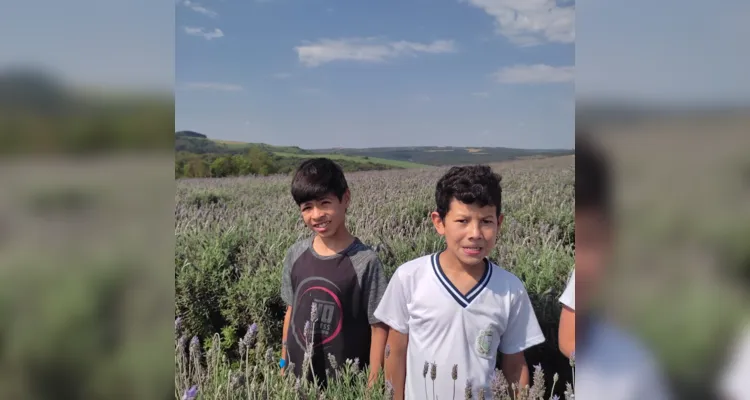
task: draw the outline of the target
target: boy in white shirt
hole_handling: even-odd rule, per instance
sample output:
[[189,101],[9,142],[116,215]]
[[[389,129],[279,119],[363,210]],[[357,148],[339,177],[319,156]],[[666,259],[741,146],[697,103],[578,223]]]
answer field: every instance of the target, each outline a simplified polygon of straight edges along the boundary
[[390,327],[388,342],[390,353],[385,364],[386,379],[394,386],[394,399],[443,399],[462,398],[469,389],[477,399],[479,390],[484,389],[485,398],[491,398],[490,384],[493,379],[498,351],[502,352],[502,371],[507,381],[521,387],[529,385],[529,373],[523,351],[545,341],[524,285],[519,279],[487,258],[495,244],[497,232],[502,221],[500,177],[487,166],[452,167],[439,181],[436,188],[436,211],[431,215],[434,226],[446,242],[446,250],[409,261],[398,268],[391,279],[374,316]]

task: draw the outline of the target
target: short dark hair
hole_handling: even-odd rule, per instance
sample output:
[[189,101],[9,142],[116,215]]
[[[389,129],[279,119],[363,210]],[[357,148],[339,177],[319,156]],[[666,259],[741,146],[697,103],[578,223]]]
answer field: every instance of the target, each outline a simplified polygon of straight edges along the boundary
[[612,209],[609,166],[604,151],[594,141],[589,131],[577,129],[575,141],[575,210],[591,210],[601,212],[605,218],[610,218]]
[[292,181],[291,192],[293,198],[297,205],[299,205],[307,201],[318,200],[328,195],[334,194],[341,201],[348,187],[342,168],[335,162],[327,158],[314,158],[306,160],[300,164],[295,173]]
[[445,218],[449,210],[451,201],[455,199],[465,204],[476,204],[481,207],[492,205],[496,206],[496,216],[500,216],[501,210],[502,190],[500,185],[502,178],[487,165],[474,165],[468,166],[452,167],[437,183],[435,192],[436,210],[441,218]]

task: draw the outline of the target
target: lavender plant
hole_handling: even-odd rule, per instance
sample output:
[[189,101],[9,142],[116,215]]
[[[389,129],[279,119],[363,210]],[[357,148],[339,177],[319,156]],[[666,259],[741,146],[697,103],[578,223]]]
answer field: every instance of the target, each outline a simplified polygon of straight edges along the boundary
[[[368,385],[370,367],[360,368],[357,360],[348,359],[341,365],[332,363],[333,372],[329,374],[328,386],[323,390],[314,377],[310,380],[295,376],[291,365],[283,375],[274,364],[274,350],[259,343],[252,347],[248,345],[243,357],[238,364],[231,364],[225,356],[216,352],[221,348],[219,334],[213,336],[209,352],[204,356],[197,352],[185,353],[184,341],[177,339],[176,354],[176,399],[190,400],[216,399],[227,400],[265,400],[269,399],[290,400],[304,399],[371,400],[392,400],[394,392],[392,384],[385,380],[385,373],[380,370],[375,381]],[[535,366],[531,387],[516,389],[515,383],[509,387],[501,371],[497,370],[491,388],[479,387],[475,389],[470,381],[466,381],[463,399],[502,400],[545,400],[545,392],[543,372],[541,366]],[[303,364],[310,366],[314,337],[307,323],[306,338],[308,342]],[[425,363],[427,373],[421,374],[425,381],[436,379],[437,364]],[[566,383],[565,400],[574,400],[573,384]],[[451,371],[452,380],[456,381],[458,365],[454,365]],[[189,358],[193,364],[186,369],[184,360]],[[259,358],[250,358],[251,353],[265,355]],[[454,384],[453,400],[457,394]],[[549,400],[560,398],[554,394]],[[432,399],[436,398],[433,385]],[[572,359],[570,367],[575,367]]]
[[[180,334],[176,336],[176,389],[180,398],[195,387],[200,398],[285,399],[273,391],[278,389],[292,398],[301,391],[314,396],[313,388],[301,382],[296,389],[296,378],[282,377],[266,357],[268,350],[280,347],[284,307],[279,294],[282,263],[288,247],[297,240],[310,234],[304,226],[289,193],[290,176],[177,180],[175,219],[176,251],[175,258],[176,305]],[[503,175],[503,211],[505,218],[491,259],[523,279],[548,340],[543,351],[557,353],[556,330],[559,314],[558,298],[573,265],[574,221],[574,163],[571,157],[557,159],[521,161],[494,166]],[[447,168],[429,168],[422,170],[369,171],[346,174],[353,200],[347,216],[349,230],[377,250],[389,277],[397,266],[409,260],[441,249],[444,245],[428,218],[434,206],[434,185]],[[338,368],[331,372],[333,382],[326,392],[326,398],[386,398],[388,383],[381,380],[373,390],[366,390],[367,372],[352,361],[338,360]],[[508,383],[503,381],[485,390],[485,398],[500,398],[499,393],[509,391]],[[336,386],[339,380],[363,383],[360,389]],[[194,335],[197,350],[185,345]],[[434,365],[439,370],[451,371],[452,365]],[[425,386],[431,386],[430,374],[425,373]],[[244,395],[234,395],[238,386],[242,386]],[[278,359],[276,350],[271,350],[273,358]],[[220,385],[224,394],[216,394]],[[205,359],[200,366],[195,359]]]

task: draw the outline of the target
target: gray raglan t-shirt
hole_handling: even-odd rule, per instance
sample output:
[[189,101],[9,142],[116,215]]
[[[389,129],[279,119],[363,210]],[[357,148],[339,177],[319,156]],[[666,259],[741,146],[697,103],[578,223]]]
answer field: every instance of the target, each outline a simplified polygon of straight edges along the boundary
[[313,326],[314,343],[312,363],[317,379],[325,383],[325,370],[331,367],[328,356],[334,356],[339,366],[343,365],[346,359],[358,359],[361,368],[369,364],[371,334],[370,325],[379,322],[373,315],[387,286],[384,270],[376,252],[357,239],[346,249],[333,256],[322,256],[313,251],[313,237],[297,241],[288,251],[283,266],[281,296],[285,304],[292,307],[292,315],[287,334],[287,361],[293,363],[295,376],[299,376],[307,342],[303,333],[305,324],[310,318],[312,304],[317,304],[317,318]]

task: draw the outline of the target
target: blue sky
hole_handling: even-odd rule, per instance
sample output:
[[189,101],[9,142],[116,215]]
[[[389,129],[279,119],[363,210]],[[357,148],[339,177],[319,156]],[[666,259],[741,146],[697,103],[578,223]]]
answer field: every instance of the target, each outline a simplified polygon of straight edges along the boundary
[[115,1],[111,0],[36,0],[29,1],[6,2],[0,15],[0,35],[3,39],[0,48],[0,70],[9,65],[28,65],[45,69],[62,78],[66,83],[123,90],[138,91],[144,90],[171,91],[174,84],[175,17],[174,4],[168,1],[140,0]]
[[[524,147],[529,148],[573,148],[574,112],[574,6],[572,2],[513,0],[385,0],[358,2],[347,0],[176,0],[176,129],[196,130],[215,138],[298,146],[305,148],[431,145]],[[507,18],[519,12],[520,19]]]
[[[528,147],[567,147],[572,145],[573,86],[567,82],[570,70],[526,74],[528,79],[552,74],[564,82],[540,84],[506,84],[493,79],[493,74],[509,66],[543,64],[555,67],[575,65],[575,90],[577,96],[674,101],[719,100],[750,101],[750,54],[747,42],[750,32],[750,3],[746,0],[723,0],[710,7],[696,0],[577,0],[575,14],[575,44],[566,42],[569,25],[542,18],[549,10],[544,0],[419,0],[349,2],[334,0],[203,0],[198,4],[181,1],[46,0],[17,2],[0,12],[0,37],[7,38],[0,47],[0,67],[21,63],[47,67],[71,83],[119,88],[175,90],[177,100],[176,128],[194,129],[222,138],[321,147],[331,144],[318,138],[344,139],[339,144],[358,146],[394,144],[456,144],[493,145]],[[392,55],[379,62],[335,61],[312,67],[302,62],[295,48],[303,48],[303,60],[312,60],[309,46],[324,38],[332,39],[374,37],[363,56]],[[210,40],[186,33],[185,27],[221,30],[223,37]],[[548,35],[525,31],[519,21],[547,29]],[[510,10],[534,17],[503,23]],[[541,43],[529,47],[528,36],[536,37]],[[321,46],[322,54],[331,57],[331,46]],[[437,40],[452,40],[453,48],[441,43]],[[200,6],[217,14],[201,14]],[[417,143],[406,142],[413,133]],[[216,83],[229,85],[218,91]]]
[[750,0],[724,0],[713,2],[690,0],[578,0],[576,4],[576,96],[592,98],[613,97],[635,100],[656,100],[664,102],[708,102],[717,101],[750,104],[750,22]]

